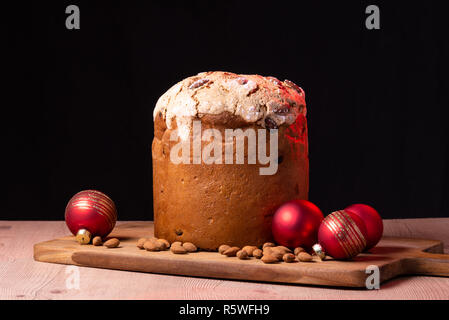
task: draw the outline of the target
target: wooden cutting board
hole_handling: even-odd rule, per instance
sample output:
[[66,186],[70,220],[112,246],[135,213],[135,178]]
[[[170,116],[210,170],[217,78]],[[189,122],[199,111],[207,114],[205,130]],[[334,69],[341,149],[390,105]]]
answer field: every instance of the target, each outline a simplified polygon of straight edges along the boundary
[[153,222],[135,222],[121,225],[116,227],[109,237],[119,238],[122,244],[117,248],[96,247],[92,245],[79,245],[73,236],[66,237],[35,244],[34,249],[34,259],[38,261],[92,267],[144,272],[178,275],[256,281],[350,287],[364,287],[367,277],[366,268],[371,265],[379,266],[380,273],[380,281],[383,282],[397,276],[409,274],[422,275],[449,276],[449,255],[442,254],[443,250],[443,245],[440,241],[432,240],[397,238],[383,238],[377,246],[368,253],[362,254],[350,261],[327,260],[323,261],[268,264],[254,258],[247,260],[240,260],[235,257],[227,257],[216,252],[198,252],[181,255],[175,255],[169,251],[157,252],[150,252],[138,249],[136,245],[138,238],[153,236]]

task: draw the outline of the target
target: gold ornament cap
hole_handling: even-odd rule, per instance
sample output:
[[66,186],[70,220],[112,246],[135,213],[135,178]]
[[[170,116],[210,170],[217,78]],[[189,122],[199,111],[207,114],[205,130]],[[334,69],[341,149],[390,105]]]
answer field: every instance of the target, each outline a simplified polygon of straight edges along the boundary
[[319,244],[314,244],[312,248],[317,257],[321,260],[324,260],[325,256],[325,252],[321,245]]
[[91,240],[91,234],[88,230],[84,229],[80,229],[77,233],[76,235],[76,239],[79,243],[83,245],[84,244],[88,244]]

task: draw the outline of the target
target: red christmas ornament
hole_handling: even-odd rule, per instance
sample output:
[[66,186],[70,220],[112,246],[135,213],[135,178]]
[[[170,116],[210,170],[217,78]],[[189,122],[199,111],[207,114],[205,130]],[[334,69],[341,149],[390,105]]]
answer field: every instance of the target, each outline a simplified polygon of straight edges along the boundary
[[90,242],[91,238],[95,236],[105,237],[111,232],[115,225],[117,218],[117,212],[114,202],[106,195],[100,191],[92,190],[84,190],[74,195],[67,204],[65,211],[65,220],[67,225],[71,232],[75,235],[78,242],[82,244],[86,244]]
[[281,245],[292,248],[299,247],[311,248],[316,242],[318,229],[323,218],[323,214],[319,208],[311,202],[304,200],[293,200],[284,204],[278,208],[273,217],[272,224],[272,233],[276,242]]
[[345,210],[340,210],[331,213],[324,219],[319,228],[318,235],[318,242],[325,251],[328,254],[336,259],[349,259],[356,256],[364,250],[366,245],[366,229],[362,220],[356,215],[350,212],[346,212]]
[[367,233],[367,245],[365,250],[372,248],[379,242],[382,236],[383,232],[383,225],[382,218],[376,210],[370,206],[363,204],[353,204],[344,209],[346,211],[351,212],[355,214],[362,219],[365,224],[366,229]]

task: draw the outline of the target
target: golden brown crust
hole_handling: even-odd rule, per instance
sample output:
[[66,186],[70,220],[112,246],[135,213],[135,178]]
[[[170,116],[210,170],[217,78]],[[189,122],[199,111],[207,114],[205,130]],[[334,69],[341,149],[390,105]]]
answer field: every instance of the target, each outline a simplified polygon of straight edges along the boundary
[[[283,203],[294,198],[308,199],[308,168],[307,139],[295,141],[285,137],[288,129],[280,128],[279,133],[279,159],[278,170],[275,175],[267,176],[259,175],[259,164],[242,164],[236,165],[220,164],[173,164],[170,160],[170,150],[176,142],[169,141],[171,130],[167,129],[160,139],[155,137],[152,148],[153,164],[155,236],[169,241],[194,242],[200,249],[215,250],[223,243],[233,246],[255,245],[259,246],[268,241],[272,241],[271,232],[271,220],[276,208]],[[225,130],[227,126],[214,124],[213,127],[221,132]],[[257,128],[257,124],[246,126]],[[211,126],[212,121],[206,125]]]

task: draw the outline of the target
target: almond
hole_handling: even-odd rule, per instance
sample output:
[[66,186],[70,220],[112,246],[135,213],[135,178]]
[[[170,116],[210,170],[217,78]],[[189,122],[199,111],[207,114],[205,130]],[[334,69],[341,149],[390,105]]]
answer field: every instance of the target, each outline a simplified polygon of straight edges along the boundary
[[157,239],[160,241],[164,242],[166,246],[166,249],[170,248],[170,243],[165,239]]
[[277,246],[275,247],[284,253],[292,253],[292,250],[284,246]]
[[108,240],[103,244],[108,248],[115,248],[119,246],[120,245],[120,241],[116,238],[113,238]]
[[101,246],[103,244],[102,240],[100,236],[97,236],[93,238],[92,243],[95,246]]
[[261,259],[263,255],[263,253],[261,249],[257,249],[253,251],[252,255],[258,259]]
[[246,252],[248,256],[249,257],[253,256],[253,254],[254,250],[259,249],[255,246],[245,246],[241,249],[245,251],[246,251]]
[[147,238],[140,238],[137,242],[137,247],[140,249],[144,249],[144,244],[147,240]]
[[262,258],[261,257],[262,262],[267,263],[275,263],[279,261],[277,258],[269,254],[264,254]]
[[146,240],[148,241],[145,241],[144,246],[143,246],[145,250],[150,251],[159,251],[158,246],[155,241],[150,240]]
[[242,249],[243,250],[239,250],[236,255],[238,258],[239,259],[244,260],[242,259],[247,259],[249,255],[248,255],[247,251],[246,251]]
[[282,250],[275,247],[266,247],[263,251],[263,255],[270,255],[274,257],[280,261],[281,261],[284,254],[284,253]]
[[210,81],[209,79],[200,79],[192,83],[189,87],[189,89],[194,89],[198,88],[202,86]]
[[187,252],[187,250],[181,245],[177,245],[179,244],[174,245],[172,244],[170,248],[170,251],[175,254],[186,254]]
[[241,249],[238,247],[232,247],[223,252],[223,254],[229,257],[233,257],[237,255],[235,254]]
[[267,243],[264,243],[262,248],[265,249],[263,248],[270,247],[275,247],[275,244],[270,242],[265,242]]
[[294,261],[295,259],[295,255],[291,253],[287,253],[283,255],[283,261],[287,263],[290,263]]
[[222,244],[224,245],[220,245],[218,249],[218,252],[221,254],[225,254],[223,253],[231,247],[228,245]]
[[176,245],[182,245],[182,242],[178,241],[176,241],[172,243],[171,246]]
[[306,252],[300,252],[297,257],[298,257],[298,260],[302,262],[311,262],[313,259],[311,255]]
[[294,249],[294,253],[296,256],[301,252],[306,252],[304,251],[306,250],[301,247],[297,247]]
[[162,241],[159,239],[155,241],[156,246],[158,250],[159,251],[163,251],[167,249],[167,244],[163,241]]
[[190,242],[187,242],[183,243],[182,247],[188,251],[186,252],[193,252],[197,251],[197,247],[192,243]]

